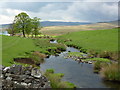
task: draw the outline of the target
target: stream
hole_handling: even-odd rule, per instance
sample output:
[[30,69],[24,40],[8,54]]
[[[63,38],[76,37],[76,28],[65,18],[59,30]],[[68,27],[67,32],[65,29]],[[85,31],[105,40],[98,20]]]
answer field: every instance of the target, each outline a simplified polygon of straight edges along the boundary
[[[95,74],[93,71],[93,66],[92,64],[84,63],[79,63],[76,61],[71,59],[71,58],[66,59],[63,57],[67,56],[68,51],[75,52],[81,52],[76,49],[71,47],[67,47],[65,52],[60,53],[59,56],[52,56],[52,54],[49,58],[45,58],[45,63],[44,63],[40,65],[41,71],[45,72],[47,68],[48,69],[54,69],[55,73],[64,73],[64,77],[61,79],[64,81],[68,81],[74,84],[79,88],[120,88],[120,85],[118,84],[113,83],[111,82],[107,82],[103,81],[101,76],[99,75],[101,74]],[[53,41],[52,43],[54,43]],[[55,42],[56,44],[56,41]]]

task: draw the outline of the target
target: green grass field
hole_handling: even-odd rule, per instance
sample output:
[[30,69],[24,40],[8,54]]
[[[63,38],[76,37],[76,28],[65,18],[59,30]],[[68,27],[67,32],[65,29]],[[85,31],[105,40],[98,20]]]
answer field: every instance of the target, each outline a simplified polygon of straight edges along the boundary
[[46,51],[49,49],[53,49],[51,50],[59,48],[62,49],[60,48],[64,49],[65,48],[64,45],[60,44],[55,44],[49,43],[49,39],[33,39],[20,37],[10,36],[2,36],[2,64],[6,66],[8,66],[12,64],[9,62],[13,62],[13,58],[26,56],[25,52],[29,53],[35,51],[40,51],[42,53],[46,53],[51,54],[54,52],[50,52]]
[[85,49],[90,50],[94,50],[99,52],[100,51],[118,51],[118,29],[110,29],[108,30],[99,30],[89,31],[85,31],[73,32],[68,34],[62,35],[57,37],[59,42],[65,43],[65,44],[69,45],[73,45],[84,48]]

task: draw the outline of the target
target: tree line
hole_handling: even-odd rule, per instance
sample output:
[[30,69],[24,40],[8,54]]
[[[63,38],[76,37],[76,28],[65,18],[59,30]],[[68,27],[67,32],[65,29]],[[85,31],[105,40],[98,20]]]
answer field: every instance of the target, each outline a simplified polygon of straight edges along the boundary
[[39,34],[41,33],[39,31],[41,27],[40,26],[40,18],[34,17],[33,19],[29,17],[30,16],[23,12],[15,16],[13,23],[11,24],[7,31],[8,31],[8,33],[12,35],[12,36],[16,34],[17,33],[22,33],[24,38],[25,37],[26,37],[27,34],[29,36],[30,35],[34,36],[35,34],[35,37]]

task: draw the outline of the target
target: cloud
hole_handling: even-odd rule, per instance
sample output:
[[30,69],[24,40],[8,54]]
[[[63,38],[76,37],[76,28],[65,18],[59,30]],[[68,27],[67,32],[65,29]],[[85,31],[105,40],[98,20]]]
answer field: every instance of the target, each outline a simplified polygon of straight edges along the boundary
[[12,1],[6,0],[1,0],[1,2],[119,2],[119,0],[10,0]]
[[20,10],[5,8],[7,9],[1,9],[0,20],[0,24],[5,24],[12,23],[14,19],[15,15],[17,15],[22,12],[26,12],[26,13],[28,12]]
[[75,2],[71,4],[72,3],[69,3],[65,4],[68,6],[64,9],[65,8],[61,9],[56,7],[59,6],[60,8],[60,4],[56,5],[58,4],[49,4],[44,7],[40,9],[39,8],[39,13],[37,13],[37,16],[42,18],[44,20],[50,20],[55,19],[66,21],[86,21],[93,22],[102,21],[106,21],[117,20],[118,16],[118,7],[117,3],[104,3],[90,2],[84,3],[86,2],[78,3]]
[[[21,12],[25,12],[29,14],[31,18],[36,17],[38,17],[42,19],[42,20],[46,20],[53,21],[53,20],[58,21],[78,21],[85,22],[83,21],[90,22],[95,22],[108,21],[117,20],[118,16],[118,4],[114,2],[115,3],[111,2],[63,2],[65,3],[61,2],[60,3],[56,2],[37,2],[31,3],[33,2],[21,2],[17,3],[15,2],[13,3],[4,3],[2,10],[1,8],[2,13],[0,13],[0,23],[9,23],[13,21],[14,20],[14,16]],[[87,1],[89,0],[84,0]]]

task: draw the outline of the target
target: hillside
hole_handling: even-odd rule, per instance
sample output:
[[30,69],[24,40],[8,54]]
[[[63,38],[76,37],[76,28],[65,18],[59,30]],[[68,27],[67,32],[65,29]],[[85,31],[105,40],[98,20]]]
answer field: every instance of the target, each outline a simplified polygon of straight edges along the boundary
[[[71,33],[59,36],[58,37],[59,41],[68,45],[74,45],[78,47],[81,47],[88,50],[103,51],[118,51],[118,29],[110,29],[106,30],[101,30],[85,31],[73,32]],[[68,41],[69,40],[71,41]]]
[[41,30],[42,34],[51,35],[60,35],[65,34],[71,32],[81,31],[88,30],[99,30],[110,29],[118,27],[118,25],[110,23],[97,23],[93,24],[83,25],[69,26],[55,26],[43,27]]

